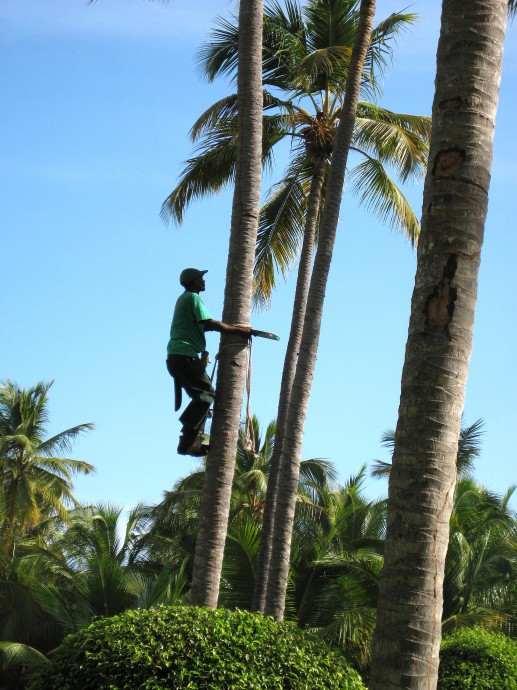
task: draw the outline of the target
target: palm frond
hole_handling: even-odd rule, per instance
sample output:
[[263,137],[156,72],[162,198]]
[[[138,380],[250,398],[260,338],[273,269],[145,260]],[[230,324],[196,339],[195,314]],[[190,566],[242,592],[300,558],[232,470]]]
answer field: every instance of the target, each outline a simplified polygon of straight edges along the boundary
[[228,534],[223,562],[221,599],[224,605],[230,608],[250,608],[254,587],[254,578],[255,562],[259,546],[260,532],[260,524],[248,516],[241,514],[238,519],[232,521]]
[[402,231],[414,246],[417,242],[420,230],[420,224],[406,197],[390,177],[380,160],[368,157],[350,171],[353,189],[358,194],[360,203],[376,214],[382,222],[386,222],[394,228]]
[[388,163],[395,168],[403,181],[407,180],[409,176],[421,177],[425,171],[427,165],[429,146],[431,121],[429,117],[407,115],[395,113],[368,103],[361,103],[360,112],[356,120],[353,143],[357,147],[364,150],[384,163]]
[[66,478],[67,480],[71,480],[72,476],[78,474],[89,474],[95,472],[95,467],[86,461],[68,458],[48,457],[38,457],[36,456],[34,460],[39,466],[48,470],[51,470],[55,473]]
[[[238,110],[237,94],[232,94],[221,99],[213,104],[206,110],[202,113],[193,125],[190,131],[190,136],[193,142],[197,142],[203,135],[209,135],[211,131],[218,128],[225,127],[229,124],[237,122]],[[300,109],[294,104],[289,101],[282,100],[264,89],[263,94],[263,108],[265,113],[271,109],[278,108],[280,112],[284,114],[284,120],[286,129],[292,126],[291,119]],[[285,117],[289,114],[291,117]]]
[[304,7],[304,11],[307,29],[307,40],[310,51],[325,47],[334,46],[353,46],[354,40],[359,18],[359,0],[313,0]]
[[370,44],[365,61],[364,72],[367,77],[368,82],[374,85],[383,74],[386,68],[392,61],[395,42],[400,33],[410,28],[418,18],[418,14],[403,12],[394,12],[376,26],[372,32]]
[[279,271],[284,277],[297,256],[303,239],[305,214],[309,181],[313,166],[303,154],[293,160],[284,179],[274,187],[272,192],[261,210],[258,229],[254,271],[255,289],[255,304],[261,306],[268,305],[276,283],[276,275]]
[[374,460],[371,471],[371,476],[375,478],[385,478],[389,477],[391,470],[392,465],[391,462],[387,462],[382,460]]
[[173,605],[177,605],[185,602],[185,596],[188,588],[187,565],[187,559],[183,559],[177,568],[163,567],[158,574],[145,572],[138,574],[143,586],[139,594],[138,603],[138,608],[149,608],[160,604]]
[[70,452],[73,442],[82,434],[88,431],[94,430],[95,426],[91,423],[84,423],[65,430],[55,435],[38,445],[38,453],[45,454],[52,454],[58,451]]
[[298,71],[298,66],[307,53],[306,40],[306,33],[301,6],[294,0],[287,0],[282,4],[275,0],[266,4],[264,10],[263,61],[263,84],[290,90],[292,87],[293,77]]
[[324,486],[337,480],[337,471],[335,466],[331,461],[321,458],[313,458],[308,460],[303,460],[300,465],[300,480],[303,482],[311,482],[317,485]]
[[216,26],[212,31],[208,42],[202,46],[198,54],[198,60],[203,72],[209,81],[213,81],[217,76],[224,75],[236,75],[238,60],[238,22],[219,17],[215,21]]
[[[180,176],[180,181],[162,204],[161,217],[166,223],[169,219],[178,224],[182,224],[187,206],[194,200],[217,192],[234,180],[238,153],[238,122],[237,117],[218,122],[217,126],[207,131],[196,149],[196,155],[186,161],[186,165]],[[263,136],[262,159],[264,167],[271,163],[273,146],[288,132],[288,125],[281,115],[263,117]]]
[[12,668],[27,667],[33,670],[42,666],[50,664],[49,660],[46,656],[36,649],[28,645],[16,642],[0,641],[0,657],[1,667],[5,670]]
[[300,66],[305,74],[310,76],[314,81],[320,74],[326,74],[334,76],[337,70],[341,69],[344,74],[350,60],[352,52],[351,46],[339,46],[332,46],[316,49],[304,57],[300,64]]
[[218,192],[234,179],[238,149],[237,138],[237,129],[232,130],[220,131],[209,136],[198,149],[198,154],[187,160],[186,165],[181,174],[179,183],[168,196],[162,204],[161,215],[164,221],[172,220],[178,224],[182,224],[187,206],[195,199]]
[[480,418],[471,425],[467,427],[463,427],[460,432],[458,447],[457,464],[458,473],[464,475],[469,473],[474,467],[474,463],[481,453],[481,446],[482,438],[485,432],[484,427],[484,420]]
[[460,628],[467,627],[481,627],[494,630],[500,630],[510,620],[511,616],[505,612],[479,607],[474,607],[467,611],[454,614],[442,621],[442,634],[449,634]]
[[515,16],[517,13],[517,0],[508,0],[509,4],[509,13],[511,17]]

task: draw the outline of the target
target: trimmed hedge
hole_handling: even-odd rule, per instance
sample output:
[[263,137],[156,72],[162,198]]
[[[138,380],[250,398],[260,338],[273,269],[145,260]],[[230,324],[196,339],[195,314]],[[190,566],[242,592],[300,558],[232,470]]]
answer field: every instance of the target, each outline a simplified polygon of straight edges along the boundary
[[517,642],[503,635],[490,632],[480,628],[468,628],[459,631],[444,639],[441,649],[438,690],[517,690]]
[[243,611],[214,610],[182,606],[174,607],[160,606],[149,610],[132,610],[111,618],[99,619],[77,633],[68,636],[52,656],[52,667],[33,679],[30,690],[157,690],[292,690],[365,690],[360,677],[347,663],[343,656],[330,650],[325,644],[290,624],[279,624],[269,618]]

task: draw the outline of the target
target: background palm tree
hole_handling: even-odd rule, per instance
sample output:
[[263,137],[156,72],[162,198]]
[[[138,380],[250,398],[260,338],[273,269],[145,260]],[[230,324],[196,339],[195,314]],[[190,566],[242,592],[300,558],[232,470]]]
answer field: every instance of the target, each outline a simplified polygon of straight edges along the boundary
[[140,572],[134,553],[143,528],[147,521],[147,515],[140,505],[129,512],[122,538],[120,537],[122,510],[113,506],[101,504],[96,506],[83,507],[75,511],[71,523],[56,545],[63,553],[66,561],[75,573],[75,582],[90,611],[90,616],[111,616],[138,605],[138,596],[141,590]]
[[87,474],[93,470],[93,466],[83,461],[57,456],[61,452],[70,450],[72,442],[82,433],[93,428],[92,424],[80,424],[45,439],[45,429],[48,419],[48,391],[53,383],[40,383],[30,389],[23,389],[9,381],[0,386],[0,536],[1,540],[0,557],[5,560],[12,557],[17,537],[26,534],[46,517],[56,515],[66,521],[69,507],[76,503],[72,493],[72,478],[77,473]]
[[314,370],[326,284],[330,265],[339,215],[347,159],[352,139],[364,65],[370,41],[376,0],[361,0],[358,26],[349,69],[344,102],[334,145],[323,216],[319,231],[318,246],[314,263],[300,348],[292,389],[282,445],[274,535],[265,611],[282,620],[286,594],[296,487],[298,482],[299,465],[304,423]]
[[370,690],[393,689],[419,690],[436,687],[441,629],[443,579],[449,536],[449,520],[453,506],[458,441],[471,348],[479,263],[487,209],[495,122],[508,8],[508,0],[489,0],[483,3],[461,3],[456,0],[444,0],[438,55],[430,159],[424,193],[422,228],[402,382],[399,412],[389,490],[388,525],[384,566],[381,579]]

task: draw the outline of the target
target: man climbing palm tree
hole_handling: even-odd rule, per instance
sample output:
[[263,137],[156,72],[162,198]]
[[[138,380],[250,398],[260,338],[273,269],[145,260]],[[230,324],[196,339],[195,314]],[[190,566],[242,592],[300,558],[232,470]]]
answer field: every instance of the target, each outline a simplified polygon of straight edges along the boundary
[[208,446],[198,439],[201,428],[215,397],[215,392],[206,371],[208,356],[206,349],[205,331],[211,331],[242,335],[250,338],[251,328],[247,326],[231,325],[212,319],[199,293],[205,290],[204,271],[189,267],[181,272],[179,282],[186,289],[176,302],[167,349],[167,368],[175,383],[175,410],[180,409],[183,388],[192,400],[179,419],[183,425],[177,452],[184,455],[204,456],[208,451]]

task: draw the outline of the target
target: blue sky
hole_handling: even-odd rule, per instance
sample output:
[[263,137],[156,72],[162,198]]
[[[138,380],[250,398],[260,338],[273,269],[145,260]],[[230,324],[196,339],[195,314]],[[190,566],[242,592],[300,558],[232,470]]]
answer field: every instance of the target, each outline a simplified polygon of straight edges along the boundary
[[[235,2],[206,0],[149,3],[142,0],[100,0],[92,6],[84,0],[2,0],[0,11],[1,92],[3,97],[0,172],[2,205],[0,310],[3,333],[0,343],[0,379],[9,378],[24,386],[52,378],[50,433],[80,422],[93,421],[97,429],[75,445],[74,454],[95,464],[97,473],[77,481],[77,494],[82,501],[109,501],[124,507],[159,500],[161,493],[196,464],[175,454],[179,426],[172,410],[172,388],[164,363],[171,311],[179,290],[177,275],[188,264],[209,269],[205,301],[215,318],[221,313],[232,190],[193,205],[182,228],[166,227],[158,216],[161,203],[174,184],[191,149],[186,132],[201,111],[230,89],[226,83],[207,84],[196,65],[196,52],[216,15],[235,11]],[[404,239],[372,218],[345,191],[304,445],[304,456],[332,458],[343,480],[363,463],[386,455],[378,443],[382,432],[395,425],[416,255]],[[513,258],[517,252],[514,224],[517,213],[517,144],[514,125],[517,114],[517,27],[509,31],[497,129],[494,166],[465,415],[467,424],[482,416],[486,422],[485,447],[477,468],[478,479],[500,492],[515,480],[515,446],[517,371],[515,361],[517,280]],[[440,3],[418,0],[410,8],[421,16],[415,27],[400,39],[393,67],[386,76],[382,104],[397,111],[429,114],[432,102]],[[274,416],[293,293],[293,278],[280,285],[269,312],[254,314],[254,325],[280,333],[282,342],[256,341],[252,406],[264,425]],[[378,0],[378,19],[407,6],[404,1]],[[414,187],[407,191],[419,215],[422,188]],[[374,496],[386,490],[383,484],[370,479],[367,490]],[[286,159],[281,151],[274,169],[280,174]],[[209,335],[210,350],[217,350],[217,336]],[[274,178],[264,179],[265,193]]]

